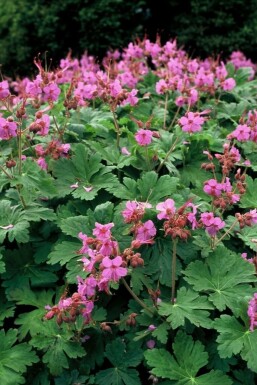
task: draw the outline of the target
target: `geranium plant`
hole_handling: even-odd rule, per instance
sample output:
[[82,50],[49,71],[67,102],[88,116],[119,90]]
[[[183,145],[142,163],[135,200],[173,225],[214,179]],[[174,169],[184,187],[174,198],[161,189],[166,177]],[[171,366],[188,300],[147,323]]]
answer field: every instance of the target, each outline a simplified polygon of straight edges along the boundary
[[69,385],[74,384],[121,385],[159,384],[196,385],[254,385],[257,377],[257,293],[256,286],[257,218],[256,177],[257,110],[255,66],[240,53],[235,53],[225,62],[210,58],[203,60],[191,58],[172,41],[163,44],[145,39],[131,44],[121,52],[108,52],[101,65],[86,54],[79,60],[70,56],[62,60],[58,69],[50,70],[36,57],[35,62],[39,74],[34,78],[0,82],[0,171],[1,199],[0,203],[1,279],[1,329],[0,378],[4,385],[28,384],[35,385]]

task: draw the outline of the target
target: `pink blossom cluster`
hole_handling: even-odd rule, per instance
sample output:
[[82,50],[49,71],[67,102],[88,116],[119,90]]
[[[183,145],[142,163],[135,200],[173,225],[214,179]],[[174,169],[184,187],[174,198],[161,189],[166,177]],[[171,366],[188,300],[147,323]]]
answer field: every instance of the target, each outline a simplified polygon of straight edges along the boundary
[[133,224],[130,230],[134,235],[134,239],[132,242],[132,247],[137,248],[144,244],[152,244],[157,231],[155,226],[152,220],[147,220],[146,222],[142,222],[141,218],[142,219],[145,213],[145,208],[152,208],[151,204],[146,202],[128,201],[126,204],[126,208],[122,211],[122,215],[124,219],[125,223],[129,223]]
[[250,324],[250,331],[253,331],[257,326],[257,293],[255,293],[252,299],[249,301],[247,315],[248,313]]
[[17,124],[12,118],[8,118],[6,119],[0,116],[0,139],[4,140],[8,140],[12,138],[17,136]]
[[185,116],[181,117],[178,121],[183,131],[190,133],[190,134],[196,132],[201,131],[203,123],[205,122],[206,118],[207,117],[202,117],[201,115],[206,113],[206,111],[200,112],[202,113],[196,112],[191,112],[189,111]]
[[[101,224],[96,222],[93,231],[94,238],[80,232],[78,236],[82,241],[82,246],[78,253],[84,255],[81,259],[83,266],[83,270],[89,275],[84,279],[79,276],[77,277],[78,289],[71,297],[61,299],[58,304],[51,308],[47,308],[48,312],[45,317],[47,320],[57,316],[57,322],[74,322],[78,314],[82,314],[87,325],[91,320],[91,316],[94,306],[95,297],[97,292],[104,291],[109,293],[109,284],[112,282],[118,282],[123,277],[127,275],[126,261],[119,254],[119,249],[117,241],[113,240],[111,230],[114,225],[113,223]],[[75,309],[75,313],[71,312]]]
[[[189,201],[184,204],[180,208],[176,209],[174,200],[169,198],[162,202],[158,203],[156,207],[157,211],[161,211],[156,215],[159,220],[165,219],[163,226],[166,236],[168,235],[172,237],[173,239],[178,238],[185,240],[191,235],[189,228],[194,229],[198,227],[198,223],[196,218],[197,210],[197,206],[193,204]],[[186,211],[189,207],[191,211]]]
[[250,110],[247,115],[247,118],[243,117],[239,120],[243,123],[238,125],[237,125],[236,129],[230,133],[227,137],[229,139],[235,139],[240,142],[244,142],[251,141],[257,143],[257,111],[255,110]]
[[237,203],[240,199],[240,195],[233,192],[233,188],[231,184],[230,179],[226,177],[224,182],[222,183],[217,182],[217,180],[213,179],[207,180],[209,181],[204,182],[204,186],[203,189],[207,194],[212,196],[215,197],[221,197],[222,195],[229,199],[229,204],[233,204]]
[[215,217],[213,212],[204,212],[206,213],[202,213],[200,217],[201,218],[201,222],[209,235],[212,237],[215,237],[219,230],[220,230],[225,227],[225,222],[220,219],[220,217]]

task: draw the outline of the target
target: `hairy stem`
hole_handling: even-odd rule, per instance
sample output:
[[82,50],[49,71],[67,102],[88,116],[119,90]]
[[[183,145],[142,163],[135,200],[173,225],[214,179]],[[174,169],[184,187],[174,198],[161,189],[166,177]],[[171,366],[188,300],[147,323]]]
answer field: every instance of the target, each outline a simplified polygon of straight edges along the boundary
[[177,243],[177,239],[174,239],[173,242],[172,259],[172,285],[171,300],[173,306],[175,302],[175,290],[176,272],[176,261]]
[[117,135],[116,143],[118,150],[120,146],[120,129],[116,116],[114,111],[112,111],[114,122],[115,127]]
[[138,303],[149,313],[152,315],[155,315],[154,311],[153,311],[145,305],[145,304],[134,292],[127,283],[125,279],[123,278],[121,278],[122,282],[128,291],[131,295],[136,301]]
[[222,238],[217,239],[217,241],[213,243],[213,249],[226,237],[235,226],[238,222],[238,219],[235,219],[235,220],[230,227],[221,237]]
[[177,111],[176,112],[170,125],[168,128],[169,131],[173,126],[175,122],[180,111],[181,107],[178,107]]
[[165,97],[164,112],[164,116],[163,129],[166,130],[166,125],[167,113],[168,97],[168,93],[166,93]]
[[165,163],[169,156],[175,148],[178,142],[179,138],[177,137],[175,141],[167,153],[164,159],[159,165],[156,171],[158,173],[161,169]]

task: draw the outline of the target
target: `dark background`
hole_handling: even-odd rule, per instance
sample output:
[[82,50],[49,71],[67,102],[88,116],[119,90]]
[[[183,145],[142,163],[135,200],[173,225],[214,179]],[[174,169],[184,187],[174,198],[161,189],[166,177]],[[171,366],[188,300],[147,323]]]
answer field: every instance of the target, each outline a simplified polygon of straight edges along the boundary
[[47,57],[53,59],[53,67],[57,67],[60,59],[65,57],[71,48],[73,56],[79,57],[86,50],[100,60],[109,48],[123,48],[131,41],[137,37],[142,38],[146,35],[154,42],[157,32],[161,37],[162,44],[170,39],[177,38],[178,45],[184,47],[190,55],[204,57],[221,54],[221,58],[226,58],[234,50],[242,50],[248,58],[257,61],[257,0],[197,0],[141,0],[137,1],[127,0],[33,0],[0,0],[0,60],[3,75],[7,75],[12,77],[36,74],[33,58],[39,53],[43,56],[47,50]]

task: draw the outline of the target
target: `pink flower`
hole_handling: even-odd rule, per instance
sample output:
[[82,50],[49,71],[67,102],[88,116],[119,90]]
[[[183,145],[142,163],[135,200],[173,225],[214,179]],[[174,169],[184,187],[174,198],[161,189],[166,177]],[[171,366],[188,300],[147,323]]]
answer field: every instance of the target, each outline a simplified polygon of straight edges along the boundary
[[92,276],[87,277],[84,281],[80,276],[77,277],[78,285],[78,292],[81,296],[86,297],[91,297],[95,295],[96,291],[97,284],[97,280]]
[[41,80],[37,79],[33,81],[29,81],[26,86],[25,90],[27,95],[30,97],[35,98],[33,97],[38,97],[42,94],[42,90],[40,86],[40,81]]
[[78,235],[79,239],[81,239],[83,243],[83,245],[79,251],[78,253],[80,254],[84,254],[88,253],[89,247],[87,242],[89,237],[85,234],[84,235],[81,231]]
[[257,312],[257,293],[255,293],[253,297],[249,302],[248,309],[247,313],[250,319],[250,329],[252,332],[257,325],[257,316],[256,318]]
[[157,215],[157,218],[160,220],[165,219],[169,219],[171,215],[173,215],[174,214],[176,210],[175,208],[175,204],[174,200],[170,199],[168,199],[164,202],[160,202],[162,203],[157,204],[156,209],[161,212]]
[[148,220],[139,227],[137,227],[136,234],[136,240],[144,241],[148,240],[152,238],[156,235],[156,229],[153,222],[150,220]]
[[41,119],[38,119],[34,122],[37,124],[42,128],[38,131],[38,133],[39,135],[46,136],[48,133],[50,125],[50,119],[49,115],[45,114],[43,114]]
[[246,124],[242,125],[238,125],[236,129],[226,137],[229,139],[233,139],[234,138],[238,140],[239,141],[246,141],[250,139],[251,129]]
[[143,216],[145,212],[145,208],[150,208],[152,207],[151,204],[145,202],[129,201],[127,202],[126,203],[126,209],[122,211],[122,215],[126,223],[136,222],[140,220]]
[[1,117],[0,118],[0,139],[5,140],[7,140],[13,137],[16,137],[17,135],[17,123],[13,121],[9,121]]
[[120,81],[117,79],[115,79],[110,85],[110,95],[115,98],[117,98],[123,91],[122,87],[121,86]]
[[104,241],[107,239],[111,238],[111,234],[110,230],[113,226],[114,228],[114,223],[104,224],[106,225],[101,224],[96,222],[95,225],[95,229],[94,227],[93,233],[98,239]]
[[164,79],[160,79],[156,84],[156,92],[159,94],[164,94],[168,89],[168,85]]
[[37,163],[43,170],[47,170],[48,166],[44,158],[42,157],[41,157],[37,160]]
[[214,214],[211,212],[206,212],[202,214],[201,215],[201,220],[204,225],[206,228],[206,230],[211,237],[212,237],[216,236],[217,232],[221,229],[225,227],[225,222],[223,221],[218,217],[214,217]]
[[108,239],[102,241],[102,245],[99,250],[100,253],[104,256],[110,256],[112,254],[117,254],[118,248],[118,243],[115,241]]
[[0,100],[3,99],[7,98],[10,94],[8,82],[7,81],[4,81],[0,82]]
[[151,339],[147,341],[146,344],[148,349],[153,349],[155,347],[156,343],[154,340]]
[[113,281],[117,282],[120,278],[126,276],[127,274],[127,269],[121,266],[123,262],[122,257],[118,256],[113,259],[111,259],[108,257],[104,257],[102,261],[101,267],[103,268],[102,275],[103,278],[108,280],[109,281]]
[[147,129],[139,129],[135,135],[135,138],[139,145],[142,146],[146,146],[150,144],[152,140],[153,132]]
[[46,101],[50,101],[52,102],[57,100],[59,95],[61,91],[59,87],[54,83],[51,83],[49,84],[43,88],[44,96],[44,100]]
[[199,117],[199,113],[188,112],[186,115],[179,119],[179,124],[180,124],[183,131],[191,133],[199,131],[201,131],[202,127],[202,125],[206,119],[200,116]]
[[235,89],[236,84],[235,80],[233,78],[229,78],[227,79],[223,82],[221,84],[222,89],[226,91],[229,91],[233,89],[234,87]]
[[204,186],[203,191],[212,196],[216,196],[216,197],[220,196],[224,188],[224,184],[219,183],[214,179],[210,179],[204,183]]
[[124,155],[131,155],[131,154],[127,149],[126,147],[122,147],[121,149],[121,153]]

